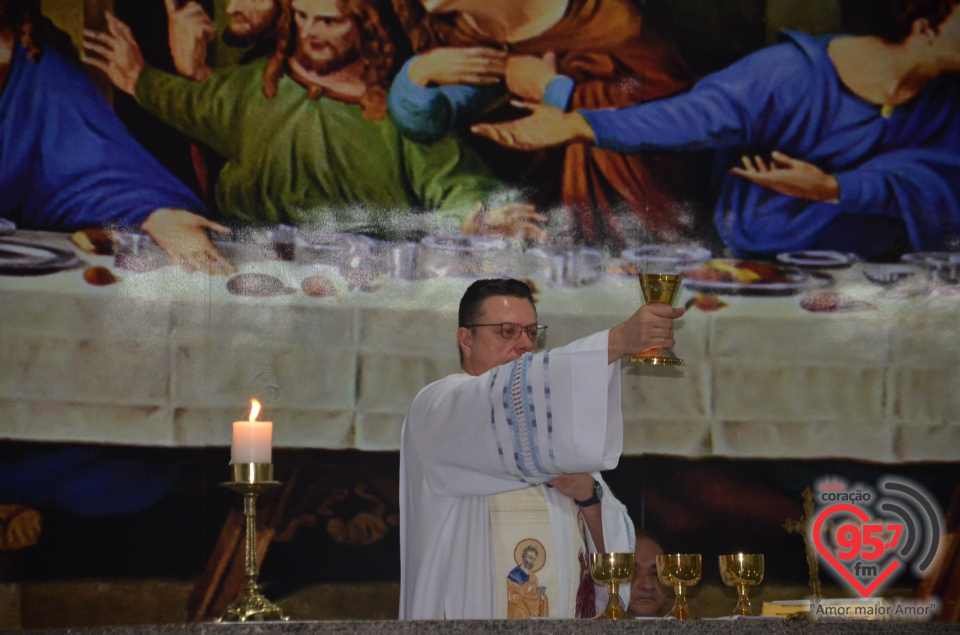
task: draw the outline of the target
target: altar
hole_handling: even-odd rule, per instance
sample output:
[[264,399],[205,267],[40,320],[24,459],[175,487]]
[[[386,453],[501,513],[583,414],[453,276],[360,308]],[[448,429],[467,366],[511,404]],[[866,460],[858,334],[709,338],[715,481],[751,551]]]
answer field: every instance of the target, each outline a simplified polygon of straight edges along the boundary
[[439,635],[449,633],[464,635],[574,635],[643,634],[668,635],[678,633],[711,635],[715,633],[806,635],[883,635],[889,633],[948,633],[956,630],[948,624],[835,620],[809,622],[759,618],[735,620],[698,620],[690,623],[662,619],[614,621],[571,620],[473,621],[412,621],[368,622],[346,621],[228,624],[205,624],[122,627],[95,629],[39,630],[30,632],[39,635],[239,635]]

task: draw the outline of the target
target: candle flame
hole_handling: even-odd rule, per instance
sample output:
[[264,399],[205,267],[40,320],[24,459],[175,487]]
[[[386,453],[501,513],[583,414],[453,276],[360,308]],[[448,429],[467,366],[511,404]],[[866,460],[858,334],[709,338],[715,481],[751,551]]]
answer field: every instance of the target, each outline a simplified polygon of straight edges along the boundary
[[260,402],[256,399],[251,399],[251,410],[249,419],[250,423],[255,421],[260,411],[261,407]]

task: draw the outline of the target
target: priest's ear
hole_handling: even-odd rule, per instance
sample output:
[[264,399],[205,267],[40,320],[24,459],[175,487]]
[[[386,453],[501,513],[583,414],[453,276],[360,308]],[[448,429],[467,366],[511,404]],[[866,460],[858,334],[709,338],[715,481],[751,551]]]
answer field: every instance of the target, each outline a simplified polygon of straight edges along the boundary
[[469,356],[472,351],[474,340],[474,333],[470,328],[464,327],[459,327],[457,333],[457,339],[460,350],[461,359],[466,356]]

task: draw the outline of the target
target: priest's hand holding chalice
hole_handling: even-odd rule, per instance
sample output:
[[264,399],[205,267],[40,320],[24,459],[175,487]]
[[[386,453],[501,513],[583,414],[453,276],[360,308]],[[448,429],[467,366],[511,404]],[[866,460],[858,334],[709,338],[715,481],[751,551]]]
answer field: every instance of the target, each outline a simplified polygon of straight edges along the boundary
[[[679,273],[655,273],[641,270],[638,274],[641,289],[644,300],[646,304],[661,303],[672,307],[679,292],[683,276]],[[684,366],[683,360],[677,357],[670,348],[653,348],[638,352],[629,358],[630,363],[655,365]]]

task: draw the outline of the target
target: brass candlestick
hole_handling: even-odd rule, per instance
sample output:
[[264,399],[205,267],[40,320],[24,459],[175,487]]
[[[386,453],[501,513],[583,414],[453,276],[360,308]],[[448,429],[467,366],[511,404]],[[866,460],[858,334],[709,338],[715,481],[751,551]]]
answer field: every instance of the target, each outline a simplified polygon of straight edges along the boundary
[[288,620],[279,607],[268,600],[260,593],[257,581],[258,574],[256,528],[256,500],[258,495],[264,491],[281,483],[273,480],[273,463],[240,463],[231,465],[234,480],[221,484],[243,495],[244,499],[245,533],[245,572],[247,580],[242,597],[229,606],[217,622],[231,622]]

